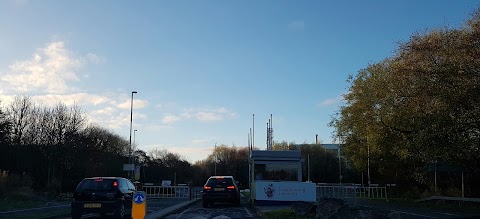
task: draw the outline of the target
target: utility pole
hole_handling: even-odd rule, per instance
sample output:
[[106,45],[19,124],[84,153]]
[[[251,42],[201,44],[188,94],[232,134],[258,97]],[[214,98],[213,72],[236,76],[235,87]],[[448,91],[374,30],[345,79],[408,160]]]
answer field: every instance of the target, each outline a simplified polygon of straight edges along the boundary
[[307,158],[308,168],[308,182],[310,182],[310,158],[309,160],[310,154],[307,154]]

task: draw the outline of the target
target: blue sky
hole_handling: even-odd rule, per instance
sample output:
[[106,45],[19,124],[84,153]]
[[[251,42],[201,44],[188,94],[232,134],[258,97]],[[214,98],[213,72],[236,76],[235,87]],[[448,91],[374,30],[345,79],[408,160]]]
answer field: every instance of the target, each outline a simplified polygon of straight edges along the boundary
[[133,129],[137,129],[135,137],[137,147],[146,151],[166,148],[192,161],[203,159],[210,153],[215,143],[240,146],[247,145],[249,129],[252,125],[252,114],[255,114],[255,145],[261,149],[266,148],[266,125],[269,115],[273,113],[274,141],[313,142],[316,133],[323,143],[332,143],[332,129],[327,125],[341,104],[341,94],[348,92],[347,78],[370,63],[377,62],[393,54],[399,42],[406,42],[412,33],[438,27],[460,27],[480,3],[472,0],[376,1],[219,1],[52,1],[6,0],[0,2],[0,99],[5,106],[18,94],[27,94],[46,106],[61,101],[67,104],[78,103],[86,113],[90,122],[104,127],[126,138],[129,134],[131,91],[139,91],[134,97]]

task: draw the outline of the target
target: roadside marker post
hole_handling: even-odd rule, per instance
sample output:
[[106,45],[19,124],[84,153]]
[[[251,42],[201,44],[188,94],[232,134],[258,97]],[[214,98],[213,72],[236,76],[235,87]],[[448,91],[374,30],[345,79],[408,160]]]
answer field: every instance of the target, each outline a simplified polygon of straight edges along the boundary
[[131,213],[132,219],[144,219],[146,215],[146,208],[147,210],[146,203],[146,195],[144,191],[136,191],[134,195],[132,201],[132,215]]

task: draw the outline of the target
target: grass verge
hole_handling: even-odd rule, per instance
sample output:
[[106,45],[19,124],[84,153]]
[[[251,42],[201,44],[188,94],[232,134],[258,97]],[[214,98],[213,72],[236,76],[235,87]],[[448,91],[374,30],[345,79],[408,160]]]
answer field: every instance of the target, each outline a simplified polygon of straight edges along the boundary
[[66,208],[68,209],[61,209],[47,212],[37,213],[30,215],[15,216],[11,217],[7,217],[7,218],[14,219],[43,219],[50,218],[48,219],[56,218],[60,218],[71,215],[70,214],[70,208]]
[[281,209],[283,210],[278,210],[267,212],[264,213],[265,218],[268,219],[312,219],[315,217],[311,216],[304,216],[296,215],[292,210],[286,209]]
[[0,199],[0,212],[4,212],[6,211],[18,209],[22,209],[38,207],[42,206],[46,204],[46,202],[30,200],[16,200]]
[[438,201],[436,202],[415,202],[415,200],[409,199],[389,199],[388,201],[384,200],[369,200],[369,202],[374,203],[379,203],[387,205],[391,205],[403,207],[418,208],[437,210],[448,211],[454,213],[480,214],[480,212],[478,204],[470,203],[464,202],[466,203],[450,203]]

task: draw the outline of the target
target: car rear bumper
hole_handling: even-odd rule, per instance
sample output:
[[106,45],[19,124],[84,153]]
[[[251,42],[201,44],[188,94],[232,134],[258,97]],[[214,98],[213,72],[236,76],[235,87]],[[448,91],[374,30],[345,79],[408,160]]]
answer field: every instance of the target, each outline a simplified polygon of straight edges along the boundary
[[210,201],[227,202],[235,202],[239,199],[239,195],[237,193],[233,193],[229,192],[231,193],[204,193],[203,195],[203,199],[206,201]]
[[[110,201],[106,202],[104,201],[100,202],[90,201],[77,201],[71,203],[71,208],[72,212],[91,213],[109,213],[113,212],[117,209],[118,209],[121,204],[121,202],[115,201]],[[101,206],[99,207],[89,207],[85,205],[88,204],[101,204]]]

